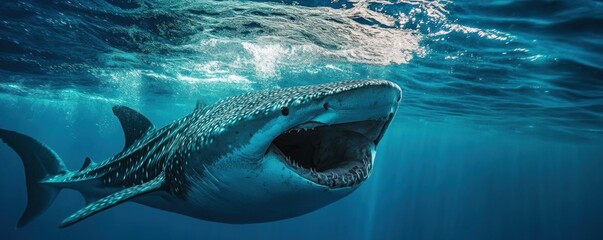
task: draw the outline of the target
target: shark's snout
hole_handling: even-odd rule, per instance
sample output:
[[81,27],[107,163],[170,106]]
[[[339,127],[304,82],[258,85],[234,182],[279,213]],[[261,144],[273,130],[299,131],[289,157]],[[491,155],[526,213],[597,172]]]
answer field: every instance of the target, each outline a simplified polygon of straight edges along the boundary
[[400,88],[396,85],[392,83],[391,84],[373,85],[365,86],[335,94],[324,99],[323,107],[326,111],[316,116],[312,121],[319,122],[326,124],[336,124],[348,122],[371,120],[378,120],[389,117],[389,114],[395,114],[402,95]]

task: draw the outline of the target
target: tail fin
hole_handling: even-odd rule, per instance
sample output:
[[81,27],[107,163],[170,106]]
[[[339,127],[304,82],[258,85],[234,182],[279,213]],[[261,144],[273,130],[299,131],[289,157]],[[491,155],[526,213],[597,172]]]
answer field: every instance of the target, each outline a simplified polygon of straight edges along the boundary
[[23,227],[44,212],[49,207],[56,197],[59,189],[42,184],[40,181],[51,176],[63,174],[68,172],[63,162],[57,154],[47,146],[28,136],[12,131],[0,129],[0,138],[11,147],[20,157],[25,168],[26,182],[28,194],[28,203],[26,209],[18,223],[17,227]]

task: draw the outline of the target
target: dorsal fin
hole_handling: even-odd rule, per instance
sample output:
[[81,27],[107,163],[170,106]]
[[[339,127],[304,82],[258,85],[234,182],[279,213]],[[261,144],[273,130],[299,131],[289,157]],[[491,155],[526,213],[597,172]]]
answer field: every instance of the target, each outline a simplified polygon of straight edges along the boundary
[[142,137],[145,133],[154,128],[151,122],[144,116],[140,113],[130,108],[121,105],[117,105],[113,107],[113,111],[114,115],[118,118],[122,126],[124,132],[125,138],[125,144],[124,149],[130,146],[133,142]]
[[90,158],[88,157],[86,157],[82,166],[80,170],[81,171],[87,168],[92,162]]
[[163,189],[165,181],[163,175],[161,175],[156,178],[148,182],[138,185],[127,188],[102,198],[94,202],[88,204],[84,207],[64,220],[59,227],[62,228],[69,226],[93,215],[104,210],[112,207],[122,203],[138,196]]

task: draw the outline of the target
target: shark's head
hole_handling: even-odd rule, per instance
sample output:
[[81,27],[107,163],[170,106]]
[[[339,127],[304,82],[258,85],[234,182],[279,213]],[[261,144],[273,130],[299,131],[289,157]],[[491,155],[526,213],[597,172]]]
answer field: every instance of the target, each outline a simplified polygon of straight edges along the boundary
[[[256,92],[225,99],[206,109],[204,114],[206,133],[202,137],[206,147],[201,148],[199,155],[205,163],[196,170],[199,177],[192,194],[210,194],[211,202],[199,198],[200,204],[213,205],[215,209],[222,208],[232,209],[231,216],[224,218],[224,214],[208,213],[204,217],[219,221],[232,222],[258,222],[286,218],[302,214],[326,205],[352,192],[370,175],[377,146],[394,115],[401,100],[401,90],[396,84],[385,80],[357,80]],[[216,191],[207,191],[210,187]]]

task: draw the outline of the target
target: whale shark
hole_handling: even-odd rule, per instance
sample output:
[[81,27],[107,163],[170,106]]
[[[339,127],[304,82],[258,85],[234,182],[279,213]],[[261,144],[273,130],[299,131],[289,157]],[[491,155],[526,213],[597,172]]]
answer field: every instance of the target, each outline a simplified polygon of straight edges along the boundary
[[17,153],[24,165],[27,190],[27,206],[17,225],[23,227],[42,214],[51,205],[61,189],[73,189],[80,192],[85,200],[85,206],[62,221],[58,227],[66,227],[119,204],[130,201],[199,219],[227,223],[258,223],[290,218],[313,211],[338,200],[354,191],[370,176],[378,145],[395,115],[402,96],[401,88],[391,81],[367,79],[258,91],[225,98],[206,106],[200,104],[189,114],[161,128],[157,128],[142,114],[125,106],[114,106],[112,110],[122,126],[125,137],[125,147],[116,155],[98,163],[86,157],[80,169],[68,170],[61,158],[48,146],[27,135],[0,128],[0,138]]

